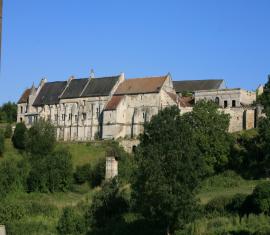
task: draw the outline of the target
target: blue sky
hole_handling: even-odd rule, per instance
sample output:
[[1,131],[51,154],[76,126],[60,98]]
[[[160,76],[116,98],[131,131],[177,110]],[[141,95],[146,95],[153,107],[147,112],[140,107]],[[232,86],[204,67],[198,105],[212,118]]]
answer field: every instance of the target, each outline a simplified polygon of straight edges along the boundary
[[229,87],[241,87],[254,90],[261,83],[265,83],[270,72],[270,1],[264,0],[138,0],[4,0],[2,67],[0,87],[0,104],[9,100],[16,102],[23,90],[34,82],[37,85],[42,77],[46,77],[49,81],[64,80],[73,75],[77,77],[88,77],[92,67],[97,77],[118,74],[124,71],[127,78],[160,75],[170,72],[174,80],[199,79],[210,79],[221,78],[226,80]]

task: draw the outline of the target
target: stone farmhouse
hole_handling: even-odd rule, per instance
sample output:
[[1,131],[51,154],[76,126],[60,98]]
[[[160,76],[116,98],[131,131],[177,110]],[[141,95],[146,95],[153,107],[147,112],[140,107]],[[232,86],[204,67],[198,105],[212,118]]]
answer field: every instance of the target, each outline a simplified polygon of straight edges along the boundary
[[170,74],[162,76],[139,78],[126,79],[123,73],[119,75],[115,76],[95,78],[93,72],[89,78],[76,79],[72,76],[66,81],[47,82],[46,79],[42,79],[38,87],[33,86],[25,90],[18,102],[18,109],[17,122],[24,122],[28,128],[40,118],[51,121],[56,127],[57,131],[57,139],[67,141],[82,141],[93,140],[99,138],[103,139],[136,138],[143,130],[144,123],[150,121],[153,115],[155,115],[162,109],[166,107],[176,105],[179,109],[181,113],[190,112],[194,104],[203,99],[215,101],[225,113],[229,113],[231,117],[229,132],[234,132],[254,128],[258,117],[261,114],[253,104],[256,99],[256,93],[239,88],[235,89],[227,89],[224,80],[211,80],[173,81]]

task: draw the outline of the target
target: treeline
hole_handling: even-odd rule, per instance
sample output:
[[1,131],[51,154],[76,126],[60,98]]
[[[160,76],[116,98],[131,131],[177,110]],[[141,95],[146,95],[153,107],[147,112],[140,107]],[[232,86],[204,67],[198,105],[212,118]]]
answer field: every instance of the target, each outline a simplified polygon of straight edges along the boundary
[[0,123],[11,123],[16,122],[17,114],[17,106],[16,104],[11,102],[6,102],[8,103],[4,103],[1,107],[0,105]]

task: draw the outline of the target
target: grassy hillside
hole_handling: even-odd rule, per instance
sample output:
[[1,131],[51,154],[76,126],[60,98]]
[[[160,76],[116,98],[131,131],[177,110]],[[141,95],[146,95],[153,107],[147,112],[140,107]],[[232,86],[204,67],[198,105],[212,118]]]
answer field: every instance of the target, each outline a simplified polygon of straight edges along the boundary
[[[26,235],[37,234],[41,235],[50,234],[57,234],[56,226],[59,218],[62,212],[63,208],[69,206],[76,207],[83,211],[90,204],[93,195],[98,188],[92,189],[87,183],[82,185],[74,185],[71,191],[58,193],[28,193],[16,192],[8,196],[8,199],[0,203],[23,205],[27,215],[18,220],[9,227],[10,234],[28,234]],[[240,193],[250,194],[254,188],[260,181],[253,181],[245,180],[239,176],[233,173],[227,173],[224,175],[218,175],[204,181],[200,189],[198,196],[202,204],[205,204],[213,198],[223,195],[228,195],[228,196]],[[62,142],[58,144],[57,148],[67,148],[72,154],[72,158],[74,167],[87,163],[96,164],[99,159],[105,157],[105,152],[109,142],[74,143],[64,143]],[[6,150],[3,158],[21,158],[24,156],[13,147],[10,140],[6,140]],[[212,220],[204,220],[203,219],[195,223],[194,226],[202,227]],[[225,223],[227,223],[228,218],[219,218]],[[200,233],[204,235],[208,233]]]

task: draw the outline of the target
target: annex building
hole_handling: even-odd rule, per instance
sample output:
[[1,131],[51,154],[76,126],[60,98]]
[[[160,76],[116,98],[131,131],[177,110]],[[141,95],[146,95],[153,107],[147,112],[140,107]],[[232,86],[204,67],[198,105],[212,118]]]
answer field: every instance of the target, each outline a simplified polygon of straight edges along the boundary
[[256,100],[256,93],[239,88],[229,89],[227,88],[224,80],[213,80],[173,81],[171,75],[158,76],[126,79],[124,73],[114,76],[96,78],[93,74],[87,78],[78,79],[71,77],[66,81],[47,82],[46,79],[42,79],[38,87],[33,86],[25,90],[18,102],[18,109],[17,122],[24,122],[28,128],[36,121],[41,118],[49,120],[56,126],[57,132],[57,139],[67,141],[71,140],[76,141],[82,141],[93,140],[99,138],[103,139],[136,138],[143,130],[144,123],[150,121],[153,115],[155,115],[162,109],[166,107],[176,105],[181,113],[190,112],[194,104],[203,99],[215,101],[225,113],[229,113],[231,117],[229,132],[240,131],[244,129],[250,129],[255,127],[257,118],[260,113],[257,108],[253,105]]

